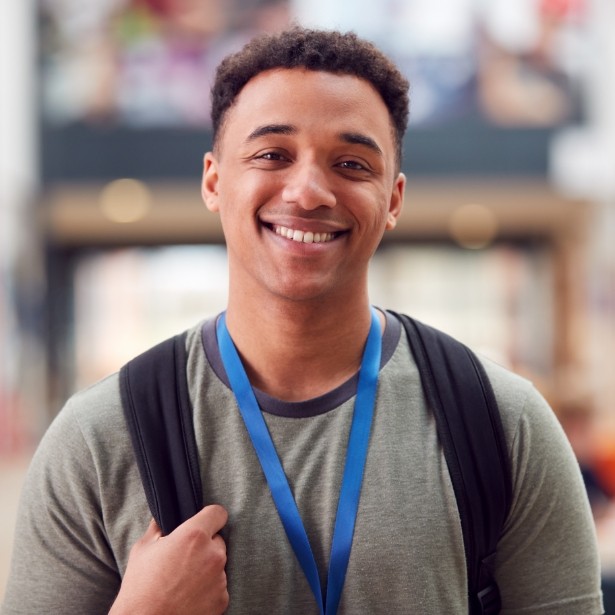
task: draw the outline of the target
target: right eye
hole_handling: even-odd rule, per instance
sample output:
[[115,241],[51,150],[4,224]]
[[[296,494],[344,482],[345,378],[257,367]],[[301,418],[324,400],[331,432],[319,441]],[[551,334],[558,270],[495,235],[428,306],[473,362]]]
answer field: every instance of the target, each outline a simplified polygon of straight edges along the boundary
[[260,154],[255,157],[257,159],[272,161],[283,161],[287,160],[281,153],[277,152],[266,152],[261,154]]

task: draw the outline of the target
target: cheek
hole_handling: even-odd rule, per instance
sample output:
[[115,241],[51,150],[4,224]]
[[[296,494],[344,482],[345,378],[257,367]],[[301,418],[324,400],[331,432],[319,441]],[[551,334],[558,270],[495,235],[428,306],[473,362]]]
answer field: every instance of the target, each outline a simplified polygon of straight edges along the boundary
[[267,178],[262,177],[257,173],[248,173],[240,177],[229,177],[219,183],[219,189],[220,211],[227,210],[229,213],[234,212],[239,212],[244,215],[252,213],[259,207],[270,200],[276,194],[276,186]]
[[349,202],[355,204],[354,210],[355,216],[367,226],[368,231],[383,230],[387,222],[389,210],[387,196],[384,190],[375,190],[367,188],[355,194],[353,199],[352,196]]

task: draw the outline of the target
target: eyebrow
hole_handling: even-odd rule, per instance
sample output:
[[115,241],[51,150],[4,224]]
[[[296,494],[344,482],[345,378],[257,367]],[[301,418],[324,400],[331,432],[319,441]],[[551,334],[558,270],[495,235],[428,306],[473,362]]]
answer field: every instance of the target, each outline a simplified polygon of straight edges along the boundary
[[249,134],[246,140],[248,143],[261,137],[273,134],[290,135],[294,134],[298,131],[295,126],[284,124],[266,124],[268,125],[259,126]]
[[[257,127],[247,137],[246,142],[250,142],[255,140],[264,136],[275,134],[282,135],[291,135],[295,134],[299,131],[296,126],[288,124],[268,124]],[[383,155],[383,152],[374,139],[364,134],[352,132],[344,132],[339,135],[341,140],[350,144],[355,144],[367,147],[379,155]]]
[[378,145],[375,140],[370,137],[360,133],[342,133],[340,136],[342,140],[348,143],[362,145],[367,147],[379,155],[384,155],[381,149]]

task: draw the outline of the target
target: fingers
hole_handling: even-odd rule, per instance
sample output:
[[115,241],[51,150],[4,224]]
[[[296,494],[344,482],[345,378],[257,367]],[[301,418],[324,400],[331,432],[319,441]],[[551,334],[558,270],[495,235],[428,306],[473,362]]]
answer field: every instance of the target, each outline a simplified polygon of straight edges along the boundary
[[[200,510],[196,515],[189,519],[176,529],[186,526],[191,527],[197,526],[203,531],[211,537],[215,536],[226,524],[228,517],[227,511],[221,505],[209,505]],[[147,529],[141,539],[144,542],[156,541],[162,536],[162,532],[154,519],[151,519]]]
[[[207,506],[164,538],[158,526],[153,519],[142,537],[132,547],[122,584],[112,612],[123,613],[144,612],[138,609],[149,603],[157,605],[155,613],[212,614],[221,614],[228,608],[229,596],[225,567],[227,561],[226,544],[218,532],[227,523],[228,514],[222,506]],[[173,580],[174,591],[168,591],[169,579]]]
[[212,537],[216,535],[226,524],[228,519],[228,513],[221,505],[210,505],[205,507],[195,515],[179,527],[190,526],[192,527],[197,526],[208,535]]

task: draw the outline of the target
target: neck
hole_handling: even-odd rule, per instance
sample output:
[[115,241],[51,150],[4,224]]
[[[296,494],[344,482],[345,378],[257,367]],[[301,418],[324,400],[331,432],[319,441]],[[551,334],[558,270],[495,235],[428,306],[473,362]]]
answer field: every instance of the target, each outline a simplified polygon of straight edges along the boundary
[[[241,302],[230,301],[226,316],[228,329],[240,355],[251,384],[272,396],[285,401],[301,401],[319,396],[340,385],[358,371],[371,321],[369,304],[367,296],[360,302],[347,301],[342,305],[328,306],[323,301],[307,302],[270,302],[267,309],[259,310],[252,304],[246,309],[241,309]],[[383,315],[380,323],[384,325]]]

